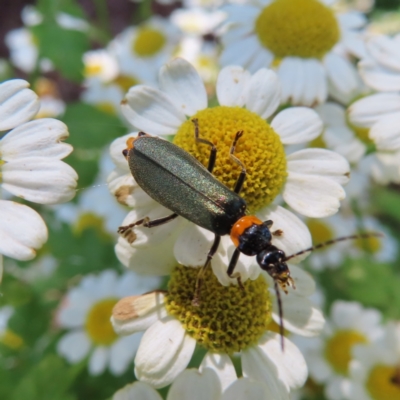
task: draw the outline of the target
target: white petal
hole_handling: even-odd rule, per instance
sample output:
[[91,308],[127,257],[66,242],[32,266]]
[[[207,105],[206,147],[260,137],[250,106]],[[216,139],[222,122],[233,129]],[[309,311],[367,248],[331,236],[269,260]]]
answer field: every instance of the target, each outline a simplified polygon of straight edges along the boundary
[[272,128],[278,133],[281,139],[282,143],[286,145],[302,143],[310,141],[317,137],[321,133],[323,126],[321,119],[314,110],[302,107],[292,107],[294,108],[289,108],[282,111],[274,118],[271,124]]
[[378,150],[385,151],[396,151],[400,149],[400,112],[384,117],[376,123],[373,126],[370,131],[369,136],[375,143]]
[[[272,240],[272,244],[285,252],[287,256],[296,253],[309,247],[312,245],[312,241],[310,233],[306,225],[298,217],[288,210],[280,206],[274,206],[276,207],[267,208],[262,210],[257,214],[263,221],[272,219],[273,223],[271,230],[273,232],[280,229],[283,233],[281,236],[273,236]],[[296,258],[296,262],[299,262],[307,256],[306,256]]]
[[398,71],[394,71],[369,60],[363,60],[358,64],[359,68],[360,74],[363,79],[368,86],[376,90],[385,91],[396,91],[400,90],[400,75]]
[[123,388],[117,391],[113,396],[112,400],[162,400],[162,398],[155,389],[143,382],[136,381],[132,384],[127,385]]
[[3,185],[5,189],[17,196],[27,200],[42,204],[54,204],[69,201],[74,197],[78,176],[73,168],[60,160],[43,157],[28,157],[26,158],[18,158],[3,165]]
[[124,238],[120,237],[115,248],[116,255],[122,264],[136,272],[148,275],[160,275],[158,276],[168,275],[176,265],[177,263],[173,253],[173,247],[171,242],[167,241],[156,246],[152,246],[136,248],[133,248]]
[[29,83],[20,79],[14,79],[5,82],[0,85],[0,131],[11,129],[33,118],[39,110],[40,106],[40,102],[38,97],[32,90],[28,89]]
[[140,208],[145,206],[148,207],[153,204],[156,206],[157,204],[154,200],[141,189],[131,174],[117,168],[108,176],[107,181],[108,187],[111,194],[115,196],[116,199],[120,204],[125,205],[131,208]]
[[110,146],[110,153],[113,163],[120,169],[126,172],[126,173],[130,172],[129,166],[126,158],[122,155],[123,150],[127,148],[127,143],[128,139],[137,137],[139,133],[135,131],[118,138],[113,141]]
[[[281,381],[278,377],[278,371],[275,364],[259,346],[253,346],[242,352],[242,369],[244,377],[248,377],[256,381],[265,383],[271,394],[269,398],[279,400],[289,400],[289,392],[284,382]],[[265,335],[270,340],[275,340],[270,337]],[[280,346],[279,340],[276,345]]]
[[309,59],[303,60],[304,66],[304,75],[305,87],[307,88],[303,93],[301,104],[308,106],[312,106],[323,103],[327,97],[327,80],[325,70],[322,64],[319,60],[315,59]]
[[[322,312],[313,306],[312,302],[307,298],[295,295],[291,292],[287,295],[281,292],[283,314],[284,328],[294,333],[304,336],[315,336],[319,334],[323,328],[325,321]],[[276,301],[273,305],[274,307],[273,318],[275,322],[279,324],[279,312]]]
[[303,59],[295,57],[285,57],[280,64],[278,68],[278,75],[280,79],[282,87],[282,102],[289,102],[296,105],[301,104],[301,100],[304,93],[306,89],[305,84],[305,73]]
[[[220,65],[225,66],[238,65],[246,67],[248,69],[254,57],[257,57],[257,54],[261,51],[258,40],[255,35],[250,35],[237,39],[234,44],[226,46],[220,57]],[[254,70],[249,72],[255,72]]]
[[192,356],[196,344],[195,340],[186,334],[179,321],[171,318],[164,321],[157,321],[145,332],[135,359],[135,374],[138,379],[146,382],[157,388],[165,387],[174,381],[179,374],[186,368]]
[[121,299],[114,307],[111,319],[111,322],[116,333],[120,335],[128,335],[146,330],[157,321],[162,319],[167,316],[164,303],[164,295],[159,292],[153,292],[139,296],[132,296]]
[[36,254],[35,250],[40,248],[47,240],[48,235],[46,226],[40,215],[35,211],[27,206],[10,201],[0,200],[0,253],[7,256],[20,260],[28,260],[33,258]]
[[62,159],[71,153],[72,149],[71,145],[61,142],[69,136],[68,128],[63,122],[54,119],[46,118],[28,122],[10,131],[1,141],[1,150],[3,160],[8,161],[18,158],[29,157],[49,157],[58,159]]
[[217,97],[221,106],[238,106],[240,107],[244,105],[246,100],[246,88],[251,76],[249,72],[238,66],[230,66],[222,69],[218,76],[216,87]]
[[209,251],[212,245],[215,235],[211,232],[193,224],[189,224],[181,233],[175,243],[174,248],[174,254],[178,263],[190,267],[196,267],[203,266],[206,260]]
[[95,348],[91,356],[90,357],[88,365],[88,369],[90,374],[96,376],[102,374],[105,370],[106,369],[109,357],[109,348],[108,348],[100,346]]
[[348,29],[355,29],[363,27],[367,22],[367,20],[364,14],[354,11],[350,11],[352,12],[347,12],[343,14],[338,14],[337,17],[341,26],[345,27]]
[[172,99],[164,93],[157,89],[142,85],[138,85],[131,88],[125,97],[121,104],[122,112],[130,123],[141,130],[153,135],[162,135],[175,134],[180,125],[186,120],[185,114],[176,107]]
[[185,60],[180,58],[176,58],[163,66],[160,71],[159,80],[160,88],[173,100],[176,107],[184,114],[190,116],[207,107],[207,94],[203,83],[199,75],[193,66]]
[[311,275],[306,271],[294,265],[290,265],[290,269],[291,275],[295,283],[296,288],[289,287],[288,290],[294,292],[296,295],[306,297],[311,296],[315,291],[315,286],[316,288],[315,282]]
[[255,73],[250,79],[246,93],[246,108],[262,117],[263,119],[267,119],[278,108],[280,101],[281,90],[277,75],[271,70],[264,68],[262,68]]
[[265,48],[260,48],[258,52],[256,54],[249,62],[247,66],[247,70],[254,72],[255,72],[262,68],[269,67],[272,62],[274,58],[273,54]]
[[378,94],[371,95],[354,102],[348,109],[349,116],[352,123],[357,126],[369,128],[381,118],[392,113],[400,112],[400,97],[398,94],[384,93],[376,93]]
[[215,353],[207,352],[199,368],[202,373],[208,369],[212,369],[218,376],[221,386],[222,392],[225,392],[226,388],[236,381],[237,377],[235,369],[231,359],[228,355]]
[[336,54],[331,52],[325,56],[324,62],[326,69],[329,82],[334,86],[336,90],[340,92],[345,94],[350,93],[357,89],[358,85],[358,81],[357,72],[356,68],[352,65],[350,61]]
[[85,333],[81,331],[73,331],[66,334],[61,338],[57,344],[57,349],[58,353],[65,357],[70,363],[76,363],[82,360],[88,353],[90,349],[91,344],[89,339]]
[[167,400],[219,400],[221,393],[221,385],[215,372],[211,369],[207,369],[202,372],[194,369],[188,369],[181,373],[174,381],[168,393]]
[[254,381],[250,379],[246,378],[241,378],[234,382],[222,395],[221,400],[244,400],[242,399],[250,400],[275,399],[266,385],[261,382]]
[[400,73],[400,55],[399,44],[393,39],[383,35],[378,36],[372,36],[367,42],[367,48],[371,56],[380,64],[384,67],[391,69],[396,73]]
[[325,149],[305,149],[288,156],[288,177],[283,193],[283,197],[288,204],[297,211],[302,214],[314,218],[319,218],[333,215],[338,209],[340,205],[339,201],[345,197],[345,193],[341,185],[348,181],[349,169],[348,162],[340,155]]
[[278,373],[278,377],[285,385],[288,390],[300,388],[305,382],[307,378],[307,372],[308,374],[306,363],[302,354],[298,348],[289,340],[285,337],[284,342],[284,351],[282,351],[281,344],[281,338],[279,334],[273,333],[269,333],[264,335],[258,343],[258,347],[264,354],[264,356],[271,360],[275,364]]

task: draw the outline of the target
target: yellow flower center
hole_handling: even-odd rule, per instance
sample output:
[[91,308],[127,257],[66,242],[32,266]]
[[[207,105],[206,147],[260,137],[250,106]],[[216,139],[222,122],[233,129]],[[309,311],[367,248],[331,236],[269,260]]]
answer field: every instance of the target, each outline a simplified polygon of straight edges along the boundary
[[282,58],[290,56],[294,56],[306,58],[321,58],[333,48],[340,38],[340,33],[339,26],[333,11],[318,0],[276,0],[264,8],[258,17],[255,24],[255,31],[262,45],[268,49],[274,54],[276,58]]
[[93,77],[97,76],[101,73],[102,69],[102,65],[93,63],[91,64],[86,64],[84,69],[84,73],[85,77]]
[[24,343],[22,337],[15,333],[11,330],[10,329],[6,329],[3,333],[0,338],[0,343],[1,343],[10,348],[14,350],[16,350],[22,347]]
[[140,81],[134,77],[126,75],[120,75],[114,79],[113,83],[117,85],[121,88],[124,93],[128,92],[128,91],[131,87],[136,85],[140,83]]
[[361,140],[365,145],[370,146],[374,146],[374,143],[369,137],[370,128],[364,127],[357,126],[351,123],[347,117],[347,124],[349,128],[353,131],[357,138]]
[[145,57],[150,57],[158,53],[164,46],[166,42],[166,38],[164,34],[158,30],[148,27],[143,27],[138,30],[136,38],[133,44],[133,50],[138,56]]
[[[199,111],[193,118],[197,118],[201,138],[211,141],[217,148],[217,158],[213,173],[219,180],[232,190],[241,171],[240,167],[230,159],[229,154],[230,148],[237,132],[242,130],[244,134],[239,140],[234,154],[245,166],[247,173],[241,195],[246,200],[249,210],[254,211],[271,203],[280,191],[285,181],[287,175],[286,168],[286,159],[284,149],[279,137],[269,124],[258,115],[248,110],[238,107],[217,106]],[[186,150],[199,160],[203,165],[207,166],[210,153],[210,146],[195,143],[194,126],[191,120],[187,120],[180,127],[174,139],[174,143]]]
[[110,102],[100,102],[96,104],[96,106],[97,108],[105,113],[112,115],[116,115],[117,113],[117,111],[114,105]]
[[334,233],[332,230],[329,225],[322,220],[314,219],[309,219],[306,221],[307,227],[308,227],[312,237],[313,243],[316,244],[329,241],[330,240],[334,238]]
[[340,374],[345,375],[348,373],[348,367],[349,363],[352,358],[352,354],[351,352],[354,345],[359,344],[363,344],[368,342],[367,338],[361,333],[356,331],[350,330],[342,330],[338,331],[327,341],[325,349],[325,356],[328,361],[332,366],[335,371]]
[[81,215],[73,227],[73,231],[75,235],[80,236],[85,230],[90,229],[94,229],[98,233],[101,238],[106,239],[110,239],[110,234],[104,230],[104,222],[103,218],[93,213],[88,212]]
[[266,281],[262,276],[253,281],[249,279],[244,284],[244,290],[235,285],[224,286],[219,283],[211,268],[205,272],[200,294],[200,306],[192,306],[193,295],[198,269],[178,265],[172,273],[166,297],[166,308],[169,314],[177,318],[188,334],[192,337],[202,346],[211,351],[232,354],[255,344],[267,329],[272,317],[272,305]]
[[383,239],[376,237],[371,237],[367,238],[359,238],[355,240],[355,246],[362,250],[364,250],[373,254],[375,254],[379,252],[382,248],[382,244],[381,240]]
[[87,333],[93,342],[97,345],[111,345],[118,337],[113,328],[111,324],[110,319],[112,314],[112,310],[114,306],[118,300],[117,298],[107,298],[95,303],[89,311],[87,317],[85,326]]
[[396,400],[400,399],[400,372],[399,367],[384,365],[376,365],[370,372],[366,382],[366,387],[371,396],[375,400]]

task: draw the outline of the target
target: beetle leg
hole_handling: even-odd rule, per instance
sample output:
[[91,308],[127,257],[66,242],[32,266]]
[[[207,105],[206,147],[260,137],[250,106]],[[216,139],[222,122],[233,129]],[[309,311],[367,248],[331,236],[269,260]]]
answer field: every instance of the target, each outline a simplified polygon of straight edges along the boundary
[[162,225],[178,217],[178,214],[174,213],[168,216],[153,220],[149,220],[147,217],[147,221],[144,221],[143,226],[150,228]]
[[246,170],[244,164],[233,154],[236,148],[236,145],[238,141],[243,134],[243,131],[238,131],[232,144],[229,155],[232,161],[233,161],[241,167],[241,172],[236,182],[235,186],[233,190],[234,192],[239,194],[243,186],[246,176]]
[[157,219],[151,220],[147,217],[141,219],[131,224],[124,226],[120,226],[118,229],[118,233],[125,237],[131,244],[136,238],[135,234],[132,235],[133,231],[132,230],[133,227],[142,225],[149,228],[159,226],[168,222],[176,218],[179,214],[173,213],[171,215]]
[[218,249],[218,248],[220,241],[221,236],[217,235],[215,235],[214,241],[212,246],[207,255],[207,258],[205,263],[201,268],[198,274],[196,281],[194,295],[192,302],[193,306],[198,306],[200,305],[199,298],[201,287],[203,280],[203,276],[206,270],[210,263],[212,258]]
[[241,280],[241,277],[239,272],[234,273],[234,270],[238,261],[240,254],[240,252],[238,248],[236,248],[231,258],[228,268],[227,273],[230,278],[236,278],[239,286],[243,291],[245,289],[243,284]]
[[200,138],[199,136],[199,132],[198,119],[194,118],[192,121],[195,127],[195,141],[199,143],[207,144],[207,145],[211,146],[210,154],[209,159],[208,166],[207,168],[210,173],[212,173],[216,161],[217,149],[215,145],[209,141],[205,139]]
[[283,231],[279,229],[273,232],[272,233],[273,236],[281,236],[283,235]]

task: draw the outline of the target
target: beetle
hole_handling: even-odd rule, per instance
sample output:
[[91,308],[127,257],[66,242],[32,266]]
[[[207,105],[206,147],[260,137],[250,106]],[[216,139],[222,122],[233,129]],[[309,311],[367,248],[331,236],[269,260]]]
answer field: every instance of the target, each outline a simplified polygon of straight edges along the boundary
[[239,286],[244,289],[240,279],[240,275],[234,272],[240,253],[255,257],[260,268],[268,273],[273,279],[278,302],[282,343],[283,349],[283,314],[279,288],[288,293],[288,286],[296,288],[286,262],[290,259],[310,251],[344,240],[361,237],[369,237],[370,234],[349,236],[335,239],[301,251],[287,257],[284,251],[271,244],[272,237],[284,234],[281,230],[271,231],[272,220],[262,221],[255,216],[246,214],[246,201],[239,195],[246,177],[246,170],[243,164],[234,154],[238,140],[243,135],[243,131],[237,131],[229,153],[231,159],[242,169],[232,191],[212,175],[218,149],[211,142],[199,137],[198,119],[193,119],[195,141],[210,146],[210,154],[207,168],[186,151],[168,141],[140,132],[137,137],[128,139],[127,144],[128,148],[123,151],[123,155],[127,158],[131,173],[141,188],[151,197],[174,213],[162,218],[151,220],[147,217],[128,225],[119,227],[118,232],[127,237],[135,226],[154,227],[164,224],[180,216],[214,233],[215,237],[205,263],[201,268],[197,277],[193,300],[194,305],[199,306],[199,296],[204,272],[209,265],[218,248],[221,236],[229,234],[236,248],[232,256],[227,269],[228,276],[237,279]]
[[236,247],[226,272],[230,277],[237,278],[241,287],[240,275],[233,273],[241,253],[250,256],[256,256],[259,266],[268,273],[283,290],[287,293],[287,286],[295,286],[285,260],[285,253],[271,244],[272,235],[282,235],[282,231],[271,232],[272,221],[262,221],[254,216],[246,215],[246,202],[239,194],[246,177],[246,169],[240,160],[234,155],[235,147],[244,131],[237,132],[230,150],[230,158],[241,167],[241,172],[232,191],[212,175],[216,159],[217,149],[212,143],[199,137],[199,128],[197,119],[193,119],[194,127],[194,134],[196,142],[209,145],[211,149],[207,168],[187,152],[174,144],[140,131],[137,137],[128,139],[128,148],[122,152],[129,162],[131,173],[141,188],[151,197],[165,207],[173,211],[171,215],[151,221],[146,217],[132,224],[120,227],[118,233],[125,235],[135,226],[155,227],[172,220],[179,215],[215,234],[215,238],[204,265],[201,269],[196,284],[194,299],[194,304],[198,303],[198,297],[202,280],[202,275],[218,248],[221,236],[229,234]]

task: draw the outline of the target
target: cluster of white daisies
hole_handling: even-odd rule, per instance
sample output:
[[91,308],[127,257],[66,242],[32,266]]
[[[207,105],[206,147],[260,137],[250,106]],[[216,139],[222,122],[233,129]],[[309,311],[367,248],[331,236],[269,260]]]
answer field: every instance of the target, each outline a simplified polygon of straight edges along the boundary
[[[120,224],[126,225],[146,217],[154,220],[171,212],[155,202],[136,183],[122,154],[127,139],[142,131],[174,142],[206,163],[207,150],[194,145],[193,117],[199,121],[200,136],[219,144],[215,175],[229,186],[237,175],[237,166],[229,162],[228,151],[236,131],[244,131],[234,154],[247,166],[248,174],[242,193],[250,209],[261,221],[273,220],[273,229],[284,233],[273,238],[271,243],[290,256],[318,242],[356,233],[359,226],[350,203],[357,200],[359,210],[366,210],[372,180],[379,184],[400,183],[400,38],[373,33],[365,16],[359,11],[339,10],[331,0],[256,0],[206,6],[198,2],[188,2],[168,19],[154,17],[136,27],[128,28],[110,42],[107,48],[85,53],[85,87],[82,100],[125,118],[131,133],[111,143],[111,157],[115,167],[107,179],[110,191],[119,203],[132,209]],[[245,286],[266,292],[265,302],[255,302],[250,308],[242,307],[243,319],[262,315],[260,328],[249,339],[236,324],[221,351],[192,324],[207,325],[205,308],[217,299],[203,300],[198,309],[178,301],[187,287],[171,284],[166,292],[157,291],[162,277],[170,275],[171,282],[190,282],[190,272],[203,265],[214,235],[180,217],[158,228],[136,227],[133,236],[119,237],[115,252],[121,263],[131,270],[118,277],[114,270],[84,277],[78,286],[69,291],[57,314],[58,327],[69,330],[58,342],[58,352],[73,364],[89,356],[88,371],[96,376],[108,368],[116,376],[127,370],[134,360],[137,382],[118,391],[113,399],[161,399],[156,389],[171,385],[167,399],[290,399],[306,383],[309,369],[311,382],[325,385],[325,394],[328,399],[386,400],[400,397],[400,327],[394,323],[383,326],[379,312],[364,309],[357,303],[335,302],[327,325],[315,299],[315,283],[311,276],[295,265],[308,255],[292,258],[289,267],[296,286],[281,294],[285,334],[283,350],[278,326],[280,322],[278,302],[271,277],[259,269],[253,257],[241,256],[236,268]],[[0,85],[0,129],[6,132],[0,140],[1,186],[8,193],[36,203],[53,204],[67,201],[74,197],[77,175],[63,160],[73,149],[62,141],[69,135],[66,126],[57,120],[40,118],[29,122],[39,111],[39,100],[23,80],[12,80]],[[5,196],[0,209],[0,254],[19,259],[30,259],[48,238],[45,223],[36,211]],[[384,240],[375,238],[366,244],[342,243],[340,249],[328,248],[310,257],[310,266],[316,270],[338,266],[346,255],[358,256],[367,246],[375,260],[389,262],[396,257],[396,244],[388,232]],[[234,296],[241,291],[225,272],[234,248],[229,238],[223,237],[205,285],[218,285]],[[39,62],[34,51],[31,62],[22,61],[15,32],[7,37],[15,65],[26,68]],[[198,344],[208,349],[198,369],[187,369]],[[371,216],[362,222],[365,230],[385,231]],[[41,18],[32,9],[25,12],[25,25],[36,25]],[[236,305],[219,298],[228,316],[236,312]],[[241,359],[241,372],[238,376],[233,360]],[[87,29],[74,20],[73,29]],[[115,212],[111,204],[108,216]]]

